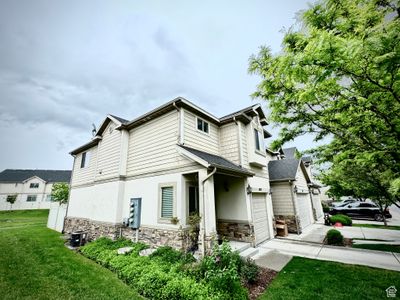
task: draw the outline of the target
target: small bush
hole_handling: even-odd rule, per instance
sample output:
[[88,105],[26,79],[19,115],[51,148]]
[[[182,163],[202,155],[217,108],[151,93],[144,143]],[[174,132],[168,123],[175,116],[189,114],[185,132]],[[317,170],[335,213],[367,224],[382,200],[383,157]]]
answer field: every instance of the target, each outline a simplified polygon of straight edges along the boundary
[[335,229],[332,229],[328,231],[326,235],[326,241],[328,245],[343,245],[343,241],[344,241],[343,235],[339,231]]
[[160,247],[154,252],[149,256],[152,258],[157,258],[163,261],[163,262],[174,263],[180,262],[183,263],[189,263],[194,262],[196,261],[192,254],[186,254],[180,251],[176,250],[171,247],[167,246],[163,246],[161,247]]
[[336,224],[334,223],[340,222],[342,225],[347,226],[352,226],[352,219],[349,217],[345,215],[340,214],[336,214],[338,215],[331,216],[330,219],[331,224]]
[[254,262],[249,259],[248,259],[242,264],[240,272],[242,279],[249,283],[255,283],[257,280],[259,273],[260,269],[259,268]]

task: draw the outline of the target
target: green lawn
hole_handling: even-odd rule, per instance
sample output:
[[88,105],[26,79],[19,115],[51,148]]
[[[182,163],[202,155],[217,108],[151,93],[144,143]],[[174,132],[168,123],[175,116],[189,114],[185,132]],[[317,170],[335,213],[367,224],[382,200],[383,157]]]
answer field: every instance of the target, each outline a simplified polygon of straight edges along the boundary
[[264,294],[258,299],[327,299],[331,300],[336,299],[387,299],[385,289],[392,285],[399,286],[400,278],[400,272],[372,268],[345,264],[294,257],[278,275]]
[[56,232],[46,228],[48,210],[33,210],[31,211],[12,211],[0,212],[0,244],[1,248],[0,259],[0,299],[138,299],[142,299],[136,293],[117,278],[115,274],[78,254],[66,248],[60,234]]
[[354,224],[354,222],[352,226],[359,227],[375,228],[380,229],[398,230],[400,230],[400,226],[389,225],[387,226],[375,224]]
[[355,248],[367,249],[372,250],[376,250],[383,251],[400,253],[400,245],[396,245],[380,244],[353,244],[352,247]]

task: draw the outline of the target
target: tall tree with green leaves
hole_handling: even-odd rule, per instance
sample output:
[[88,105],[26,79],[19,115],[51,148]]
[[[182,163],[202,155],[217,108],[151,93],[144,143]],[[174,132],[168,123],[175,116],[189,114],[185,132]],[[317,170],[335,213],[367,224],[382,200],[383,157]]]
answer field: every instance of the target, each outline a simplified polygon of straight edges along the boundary
[[[266,100],[270,113],[270,119],[281,126],[280,134],[271,147],[276,148],[293,139],[305,134],[314,134],[316,142],[325,138],[330,142],[313,150],[320,162],[329,162],[335,172],[352,164],[359,169],[363,169],[363,174],[369,174],[369,170],[374,170],[374,177],[391,195],[390,199],[394,202],[399,201],[398,182],[400,175],[400,10],[399,1],[375,0],[324,0],[316,3],[302,14],[299,27],[290,29],[284,36],[281,53],[273,55],[268,47],[262,47],[257,55],[251,56],[249,71],[261,77],[261,82],[252,96]],[[326,174],[335,175],[331,172]]]
[[68,202],[69,190],[69,185],[66,183],[54,183],[52,187],[52,194],[51,192],[52,199],[53,201],[58,202],[61,204],[64,204]]

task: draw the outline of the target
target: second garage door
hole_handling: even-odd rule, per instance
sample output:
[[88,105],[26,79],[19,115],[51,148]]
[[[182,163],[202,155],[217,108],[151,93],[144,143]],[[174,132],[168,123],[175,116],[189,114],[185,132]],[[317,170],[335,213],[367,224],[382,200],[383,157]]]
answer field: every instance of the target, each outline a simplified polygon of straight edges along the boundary
[[303,229],[308,226],[312,223],[312,216],[311,203],[308,194],[297,194],[297,204],[298,212],[300,220],[301,228]]
[[266,195],[261,193],[253,193],[252,196],[253,223],[254,227],[255,237],[255,241],[256,245],[257,245],[266,240],[270,237],[269,231],[266,202]]

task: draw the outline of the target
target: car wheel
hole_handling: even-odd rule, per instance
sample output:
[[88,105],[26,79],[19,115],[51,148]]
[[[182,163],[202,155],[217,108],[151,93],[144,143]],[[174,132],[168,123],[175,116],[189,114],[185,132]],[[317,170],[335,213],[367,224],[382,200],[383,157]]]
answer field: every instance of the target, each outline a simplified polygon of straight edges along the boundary
[[383,216],[380,214],[375,214],[374,219],[376,221],[383,221]]

